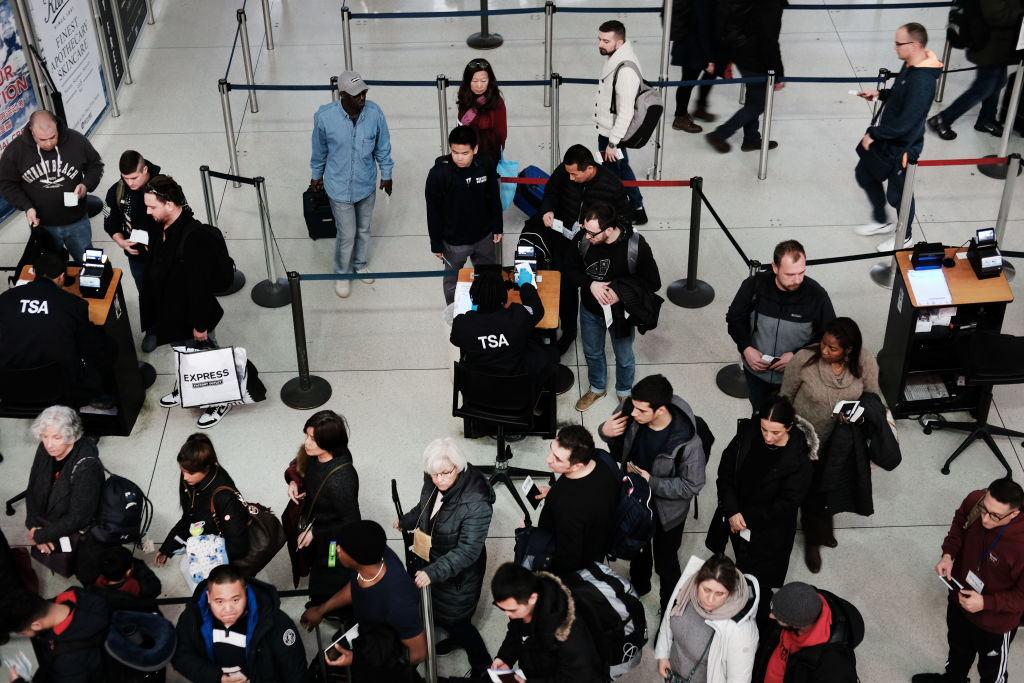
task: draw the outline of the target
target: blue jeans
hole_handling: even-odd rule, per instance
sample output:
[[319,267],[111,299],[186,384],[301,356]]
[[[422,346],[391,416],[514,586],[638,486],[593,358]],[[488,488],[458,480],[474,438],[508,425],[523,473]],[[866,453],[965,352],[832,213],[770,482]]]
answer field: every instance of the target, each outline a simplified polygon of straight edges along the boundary
[[[766,83],[763,81],[746,84],[745,98],[742,107],[716,129],[713,133],[716,138],[725,141],[741,128],[743,129],[743,143],[761,145],[761,134],[757,121],[764,111],[766,96]],[[754,77],[764,79],[766,74],[742,69],[742,77]]]
[[[857,183],[866,193],[872,206],[873,219],[879,223],[887,223],[886,203],[899,210],[902,199],[906,173],[901,164],[897,163],[887,179],[887,190],[883,188],[883,181],[876,180],[867,170],[863,161],[859,161],[855,169],[855,178]],[[904,238],[909,238],[912,233],[913,221],[915,214],[915,203],[912,198],[910,205]],[[896,248],[901,248],[902,244],[897,241]]]
[[[628,152],[626,148],[619,147],[624,157],[614,163],[605,161],[601,164],[610,170],[622,181],[635,181],[636,177],[628,162]],[[639,188],[630,186],[625,188],[632,210],[638,210],[643,208],[643,198]],[[599,153],[603,154],[609,143],[609,139],[605,136],[599,135],[598,141],[599,145]]]
[[994,122],[999,95],[1007,80],[1007,68],[1004,64],[994,66],[978,66],[973,83],[943,111],[938,114],[947,124],[951,124],[976,104],[981,101],[981,106],[977,119],[977,124],[985,124]]
[[[600,394],[605,392],[607,377],[607,366],[605,354],[605,334],[607,330],[603,314],[597,316],[581,305],[580,310],[580,335],[587,364],[590,391]],[[617,396],[622,397],[629,395],[634,382],[635,370],[635,359],[632,345],[635,337],[635,328],[631,327],[629,336],[620,338],[611,335],[612,346],[616,361],[615,386]]]
[[61,226],[42,225],[58,248],[63,247],[67,249],[71,258],[76,265],[81,265],[84,253],[88,249],[93,248],[91,240],[91,225],[87,215],[83,215],[81,219],[70,224]]
[[371,234],[371,223],[376,191],[364,198],[353,203],[342,202],[330,199],[331,207],[337,230],[335,257],[335,274],[351,273],[367,268]]

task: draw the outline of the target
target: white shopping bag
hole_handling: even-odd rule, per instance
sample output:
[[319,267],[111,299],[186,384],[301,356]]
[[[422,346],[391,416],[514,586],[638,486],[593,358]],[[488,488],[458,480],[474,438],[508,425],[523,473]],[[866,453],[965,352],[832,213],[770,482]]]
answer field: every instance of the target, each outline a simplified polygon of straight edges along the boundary
[[242,397],[233,348],[229,347],[214,349],[191,349],[184,347],[174,347],[177,364],[177,375],[182,407],[191,408],[241,401]]
[[193,592],[200,582],[206,579],[213,568],[229,562],[224,538],[218,535],[208,534],[207,535],[191,536],[187,540],[184,553],[179,566],[184,577],[189,587]]

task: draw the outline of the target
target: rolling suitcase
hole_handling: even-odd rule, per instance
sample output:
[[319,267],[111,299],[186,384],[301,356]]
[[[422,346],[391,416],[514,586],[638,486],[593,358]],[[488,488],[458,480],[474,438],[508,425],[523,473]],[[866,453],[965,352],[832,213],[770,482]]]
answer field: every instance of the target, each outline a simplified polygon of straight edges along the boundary
[[[529,217],[533,216],[539,211],[544,191],[544,184],[518,184],[514,199],[514,204]],[[546,179],[550,176],[538,167],[529,165],[518,174],[518,178],[531,178]]]
[[329,198],[324,190],[315,191],[311,187],[303,192],[303,211],[309,237],[314,240],[321,238],[335,238],[337,234]]

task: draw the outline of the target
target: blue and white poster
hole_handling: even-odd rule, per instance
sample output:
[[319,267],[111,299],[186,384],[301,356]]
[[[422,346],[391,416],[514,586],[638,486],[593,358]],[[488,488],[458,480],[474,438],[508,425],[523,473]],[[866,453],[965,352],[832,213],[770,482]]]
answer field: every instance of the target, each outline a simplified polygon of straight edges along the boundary
[[[0,69],[0,136],[0,153],[18,135],[27,123],[30,114],[39,108],[30,78],[26,56],[16,31],[14,19],[10,5],[10,0],[0,0],[0,28],[3,40],[3,57]],[[0,221],[13,212],[13,208],[0,197]]]

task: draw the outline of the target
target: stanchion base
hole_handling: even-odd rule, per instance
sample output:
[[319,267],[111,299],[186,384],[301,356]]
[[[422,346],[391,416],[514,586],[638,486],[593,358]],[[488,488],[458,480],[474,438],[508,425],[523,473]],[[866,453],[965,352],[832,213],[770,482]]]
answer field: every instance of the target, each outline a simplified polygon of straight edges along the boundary
[[[982,164],[977,166],[978,171],[982,174],[990,178],[997,179],[1005,179],[1007,172],[1007,164]],[[1022,169],[1021,164],[1017,163],[1017,175],[1020,176]],[[982,158],[995,158],[997,155],[987,155]]]
[[251,291],[251,297],[254,302],[261,307],[272,308],[282,307],[291,304],[291,292],[287,280],[280,278],[276,281],[264,280],[256,284]]
[[499,34],[493,33],[483,34],[478,32],[472,34],[467,38],[466,43],[470,48],[485,50],[499,48],[503,43],[503,37]]
[[555,377],[555,390],[557,395],[562,395],[571,389],[575,383],[575,377],[573,371],[567,366],[563,364],[559,364],[556,370]]
[[1012,282],[1015,276],[1015,268],[1011,262],[1004,260],[1003,263],[1003,272],[1008,282]]
[[742,367],[738,364],[732,364],[721,369],[716,376],[716,384],[723,393],[735,398],[744,399],[748,397],[748,393],[747,386]]
[[873,282],[884,289],[892,289],[892,268],[891,263],[880,263],[873,265],[870,271],[870,276]]
[[155,382],[157,375],[155,368],[151,364],[139,360],[138,365],[144,389],[150,388]]
[[309,376],[310,387],[304,391],[301,387],[301,378],[297,377],[288,380],[281,389],[280,396],[283,403],[292,409],[309,410],[322,406],[331,398],[332,388],[328,381],[318,376]]
[[693,309],[709,305],[714,299],[715,293],[713,287],[704,281],[696,280],[694,289],[687,289],[686,280],[681,279],[671,283],[666,290],[667,298],[674,304],[681,307]]
[[241,290],[246,285],[246,279],[244,273],[236,268],[232,283],[227,290],[216,294],[218,297],[231,295]]

